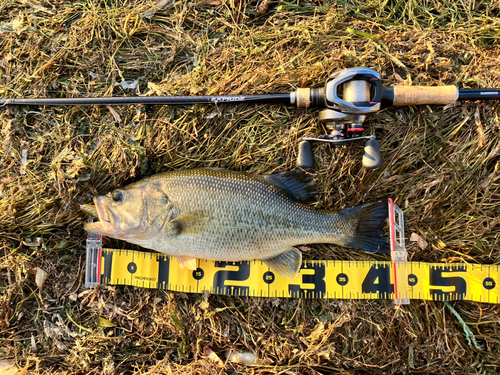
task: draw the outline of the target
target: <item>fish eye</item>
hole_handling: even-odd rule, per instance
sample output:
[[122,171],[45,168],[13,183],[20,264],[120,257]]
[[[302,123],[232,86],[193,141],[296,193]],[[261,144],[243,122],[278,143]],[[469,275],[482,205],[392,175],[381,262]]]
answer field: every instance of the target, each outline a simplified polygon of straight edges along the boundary
[[122,202],[124,198],[123,193],[119,191],[117,191],[113,193],[112,197],[113,201],[118,202]]

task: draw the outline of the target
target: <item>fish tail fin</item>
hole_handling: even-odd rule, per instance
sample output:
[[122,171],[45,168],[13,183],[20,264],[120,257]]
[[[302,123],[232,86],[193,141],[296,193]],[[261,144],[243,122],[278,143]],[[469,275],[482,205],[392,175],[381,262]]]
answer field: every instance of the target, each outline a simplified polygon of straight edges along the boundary
[[354,248],[360,249],[366,252],[375,253],[386,253],[390,252],[390,244],[389,240],[383,236],[382,227],[388,217],[388,199],[381,199],[376,201],[368,203],[352,208],[342,210],[341,214],[351,218],[350,222],[354,227],[354,233],[352,237],[348,238],[344,246]]

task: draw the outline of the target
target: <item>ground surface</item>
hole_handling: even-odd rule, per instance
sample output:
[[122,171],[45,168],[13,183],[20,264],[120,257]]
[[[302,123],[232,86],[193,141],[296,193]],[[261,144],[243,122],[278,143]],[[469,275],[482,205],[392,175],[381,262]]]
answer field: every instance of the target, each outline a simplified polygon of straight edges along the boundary
[[[500,364],[499,333],[499,306],[466,302],[413,301],[397,315],[391,301],[317,301],[209,296],[207,305],[202,296],[105,285],[90,291],[82,287],[85,234],[82,227],[86,217],[77,207],[95,195],[160,171],[207,166],[262,173],[291,170],[295,165],[300,138],[323,134],[315,111],[272,105],[239,105],[212,107],[25,107],[0,109],[0,357],[31,374],[234,373],[498,373]],[[153,2],[2,0],[0,4],[0,93],[3,98],[64,96],[250,94],[289,92],[298,87],[321,86],[330,74],[346,67],[367,66],[380,72],[385,84],[456,85],[465,88],[500,87],[500,5],[498,1],[389,1],[274,2],[268,3],[212,0],[164,2],[155,8]],[[384,163],[380,169],[368,172],[360,167],[362,148],[336,149],[315,145],[316,164],[313,169],[320,191],[317,206],[342,208],[390,195],[405,212],[407,233],[417,233],[430,244],[424,251],[414,243],[407,246],[412,260],[499,264],[500,244],[500,106],[492,102],[466,102],[447,107],[431,106],[388,109],[371,116],[366,127],[380,139]],[[228,362],[223,369],[209,358],[210,350],[224,360],[227,349],[254,352],[267,367],[246,367]],[[332,246],[315,246],[303,256],[308,259],[374,259],[364,254]],[[36,284],[37,267],[49,274],[41,288]],[[122,82],[138,81],[134,90],[121,87]],[[124,243],[107,241],[108,246],[129,247]]]

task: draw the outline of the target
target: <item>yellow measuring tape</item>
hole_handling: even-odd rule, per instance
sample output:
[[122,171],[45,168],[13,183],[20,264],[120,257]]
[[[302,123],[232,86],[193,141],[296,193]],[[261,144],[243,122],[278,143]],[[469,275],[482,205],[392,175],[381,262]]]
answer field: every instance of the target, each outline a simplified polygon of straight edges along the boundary
[[442,301],[463,300],[500,304],[499,265],[459,264],[408,262],[404,244],[404,232],[403,213],[389,200],[391,247],[391,261],[304,261],[297,279],[289,280],[275,273],[262,261],[232,262],[197,260],[197,270],[181,270],[176,258],[161,253],[111,249],[101,249],[101,238],[92,234],[87,241],[86,287],[102,284],[127,285],[144,288],[153,288],[192,293],[208,292],[214,294],[260,297],[357,299],[392,299],[399,303],[408,303],[412,299],[421,299]]
[[[144,252],[125,250],[103,249],[101,253],[100,274],[100,283],[172,290],[181,292],[196,293],[207,291],[212,294],[264,297],[358,299],[394,299],[399,298],[447,301],[452,300],[468,300],[480,302],[500,303],[500,290],[498,286],[500,267],[496,265],[454,264],[442,264],[411,262],[401,265],[392,262],[370,261],[304,261],[299,276],[294,280],[289,280],[275,273],[261,261],[233,262],[217,262],[198,259],[198,268],[193,271],[180,268],[175,257],[152,252]],[[394,269],[399,273],[407,274],[407,286],[400,285],[397,297],[395,293]]]

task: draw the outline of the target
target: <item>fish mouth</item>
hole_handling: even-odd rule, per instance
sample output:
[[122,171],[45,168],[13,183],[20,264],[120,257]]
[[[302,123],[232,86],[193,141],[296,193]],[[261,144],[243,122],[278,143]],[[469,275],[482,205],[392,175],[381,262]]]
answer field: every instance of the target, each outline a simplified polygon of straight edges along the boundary
[[97,196],[93,198],[94,206],[92,211],[89,207],[82,207],[83,210],[88,213],[96,214],[99,221],[86,223],[83,228],[87,231],[98,234],[105,234],[110,236],[118,231],[120,227],[120,221],[117,215],[116,215],[103,197]]

